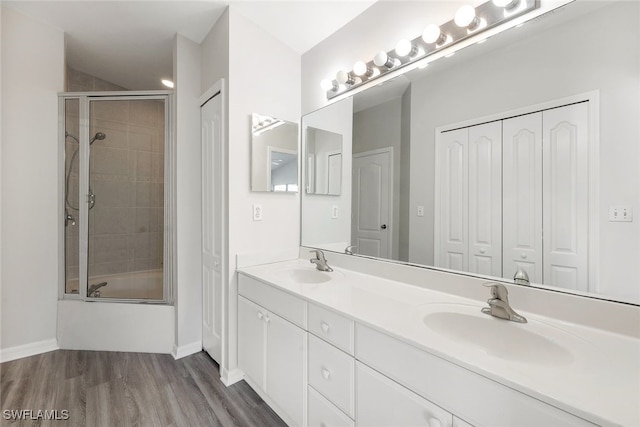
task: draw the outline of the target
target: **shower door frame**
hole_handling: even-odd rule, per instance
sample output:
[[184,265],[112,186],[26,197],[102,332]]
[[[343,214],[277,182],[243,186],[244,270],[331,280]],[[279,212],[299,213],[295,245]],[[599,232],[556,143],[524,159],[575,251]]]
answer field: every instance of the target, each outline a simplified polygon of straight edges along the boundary
[[[173,285],[175,281],[175,227],[170,225],[175,222],[175,140],[172,122],[173,114],[173,91],[105,91],[103,92],[63,92],[58,94],[59,119],[58,132],[58,144],[59,184],[58,188],[59,238],[59,299],[95,302],[165,304],[172,304],[174,297]],[[89,215],[88,200],[83,200],[82,194],[87,198],[89,193],[90,119],[90,101],[123,101],[126,100],[163,100],[165,105],[164,154],[163,207],[164,211],[163,238],[163,299],[87,297],[89,255],[88,251],[89,239]],[[79,141],[78,165],[79,183],[78,198],[79,208],[78,217],[79,229],[78,254],[79,258],[78,293],[66,293],[66,241],[64,216],[66,191],[65,185],[66,169],[65,158],[66,100],[77,99],[79,104]]]

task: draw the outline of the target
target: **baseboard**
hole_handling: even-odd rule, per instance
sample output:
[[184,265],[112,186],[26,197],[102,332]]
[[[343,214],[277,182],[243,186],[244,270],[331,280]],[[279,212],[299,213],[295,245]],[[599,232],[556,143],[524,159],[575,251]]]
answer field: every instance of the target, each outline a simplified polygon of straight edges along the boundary
[[171,353],[175,360],[200,352],[202,349],[202,341],[198,341],[179,347],[173,346]]
[[0,363],[6,362],[31,356],[59,349],[57,339],[50,339],[18,346],[6,348],[7,349],[0,349]]
[[224,385],[228,387],[244,379],[244,372],[239,369],[233,369],[230,371],[226,369],[222,368],[221,371],[221,381]]

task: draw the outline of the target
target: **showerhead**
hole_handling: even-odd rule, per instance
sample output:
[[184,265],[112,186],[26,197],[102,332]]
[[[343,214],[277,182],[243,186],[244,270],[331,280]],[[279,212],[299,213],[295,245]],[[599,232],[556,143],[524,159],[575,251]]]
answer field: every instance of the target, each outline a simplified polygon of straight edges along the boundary
[[103,140],[106,138],[106,134],[102,132],[97,132],[90,140],[90,144],[91,144],[96,140]]

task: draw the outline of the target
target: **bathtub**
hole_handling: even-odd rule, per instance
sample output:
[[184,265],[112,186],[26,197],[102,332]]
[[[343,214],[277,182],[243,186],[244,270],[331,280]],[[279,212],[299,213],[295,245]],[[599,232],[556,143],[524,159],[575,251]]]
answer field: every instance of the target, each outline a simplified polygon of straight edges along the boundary
[[[89,286],[103,282],[107,282],[107,285],[99,288],[100,298],[129,299],[138,299],[163,300],[163,273],[161,269],[156,270],[142,271],[90,277],[88,281]],[[77,289],[77,279],[68,282],[72,289]]]

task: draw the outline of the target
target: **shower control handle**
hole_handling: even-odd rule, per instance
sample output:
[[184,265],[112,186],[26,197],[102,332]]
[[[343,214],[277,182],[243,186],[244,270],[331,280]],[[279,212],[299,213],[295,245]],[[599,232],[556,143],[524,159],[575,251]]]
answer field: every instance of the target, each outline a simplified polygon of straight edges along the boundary
[[94,206],[92,205],[95,205],[96,198],[94,193],[89,193],[87,196],[87,202],[90,206],[90,208]]

